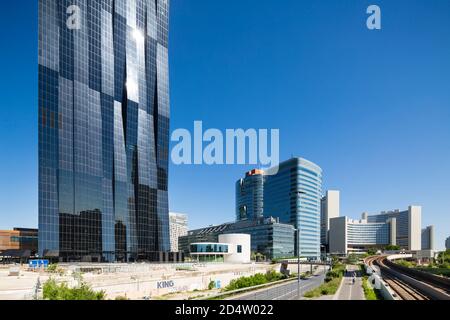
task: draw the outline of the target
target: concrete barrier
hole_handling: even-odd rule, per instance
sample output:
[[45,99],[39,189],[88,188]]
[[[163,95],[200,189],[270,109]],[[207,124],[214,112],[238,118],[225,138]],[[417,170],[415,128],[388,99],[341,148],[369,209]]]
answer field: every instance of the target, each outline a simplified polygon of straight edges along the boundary
[[379,269],[375,266],[371,266],[366,263],[364,263],[365,268],[366,272],[369,276],[368,280],[373,287],[378,290],[379,290],[384,300],[399,300],[399,298],[395,293],[389,286],[388,284],[384,282],[380,275],[380,273]]

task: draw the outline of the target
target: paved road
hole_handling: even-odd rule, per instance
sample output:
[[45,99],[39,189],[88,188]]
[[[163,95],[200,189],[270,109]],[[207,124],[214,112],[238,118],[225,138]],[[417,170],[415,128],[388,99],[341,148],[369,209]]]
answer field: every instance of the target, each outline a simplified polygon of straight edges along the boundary
[[[279,285],[266,289],[259,290],[254,292],[235,297],[230,300],[298,300],[298,285],[297,280]],[[314,276],[308,279],[302,280],[300,282],[300,299],[306,299],[302,297],[304,293],[319,286],[323,283],[324,278],[324,274],[322,272],[320,275]]]
[[[340,287],[336,293],[333,299],[336,300],[365,300],[364,292],[362,286],[362,281],[361,272],[358,266],[351,266],[347,266],[347,271],[343,279]],[[356,275],[355,282],[353,285],[353,275]]]

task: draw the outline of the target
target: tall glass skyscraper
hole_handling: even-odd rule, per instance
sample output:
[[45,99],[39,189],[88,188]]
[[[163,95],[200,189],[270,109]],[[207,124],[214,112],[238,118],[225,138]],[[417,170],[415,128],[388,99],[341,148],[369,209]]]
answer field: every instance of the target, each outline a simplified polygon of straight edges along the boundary
[[158,260],[162,252],[169,252],[168,193],[169,103],[168,56],[169,0],[39,0],[39,252],[41,256],[55,256],[62,260],[113,261]]
[[272,168],[266,171],[264,189],[264,216],[270,216],[277,217],[281,223],[288,223],[293,225],[297,228],[298,246],[296,240],[295,249],[301,256],[311,258],[320,258],[320,217],[322,190],[322,169],[317,165],[309,161],[302,158],[293,158],[280,164],[278,167]]
[[246,173],[245,178],[239,179],[236,183],[236,221],[249,220],[254,220],[263,217],[263,197],[264,175],[264,171],[255,169]]

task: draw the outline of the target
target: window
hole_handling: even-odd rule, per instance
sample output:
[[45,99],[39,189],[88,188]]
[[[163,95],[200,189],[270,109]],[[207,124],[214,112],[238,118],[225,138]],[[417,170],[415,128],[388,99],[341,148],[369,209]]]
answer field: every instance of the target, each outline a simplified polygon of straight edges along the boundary
[[242,253],[242,246],[241,245],[237,245],[237,253]]

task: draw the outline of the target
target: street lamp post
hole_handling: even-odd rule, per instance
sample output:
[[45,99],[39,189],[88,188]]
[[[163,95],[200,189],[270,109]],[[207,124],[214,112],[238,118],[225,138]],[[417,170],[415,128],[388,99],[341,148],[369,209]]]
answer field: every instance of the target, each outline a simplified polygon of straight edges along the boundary
[[300,256],[299,239],[299,228],[293,230],[298,234],[296,234],[297,252],[297,264],[298,268],[297,283],[297,291],[298,299],[300,299],[300,271]]
[[[299,301],[301,296],[300,293],[301,289],[300,282],[300,239],[300,225],[297,216],[297,230],[296,228],[297,234],[297,252],[298,272],[298,277],[297,281],[298,285],[297,291],[298,295],[298,299]],[[297,192],[298,198],[298,203],[300,206],[302,199],[302,195],[306,194],[307,193],[301,190]]]

